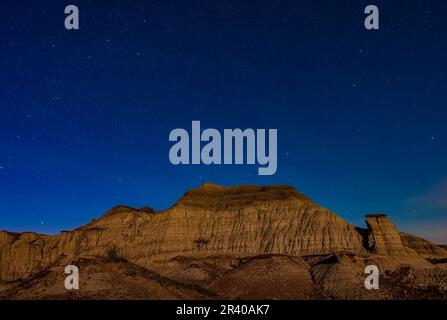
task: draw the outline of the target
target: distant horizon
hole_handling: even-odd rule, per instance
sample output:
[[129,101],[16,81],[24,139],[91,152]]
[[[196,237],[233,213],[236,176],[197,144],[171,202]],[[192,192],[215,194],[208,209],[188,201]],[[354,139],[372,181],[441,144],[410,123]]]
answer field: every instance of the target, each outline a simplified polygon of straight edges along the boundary
[[[100,218],[109,212],[116,208],[123,207],[135,210],[143,209],[147,207],[154,209],[156,213],[162,213],[172,208],[188,191],[197,189],[209,184],[225,187],[227,188],[245,186],[253,186],[262,187],[279,186],[290,187],[301,193],[299,189],[292,185],[288,184],[265,185],[253,184],[223,185],[208,181],[207,180],[200,185],[185,190],[184,194],[174,201],[172,203],[169,207],[163,209],[159,209],[151,206],[150,204],[146,204],[139,206],[133,206],[125,204],[116,204],[104,210],[96,216],[92,216],[89,221],[70,228],[62,228],[58,231],[50,232],[37,232],[32,230],[16,231],[0,229],[0,231],[22,234],[25,233],[33,233],[51,236],[59,235],[63,232],[70,232],[87,224],[92,221]],[[363,225],[353,223],[345,219],[342,214],[336,212],[320,204],[307,195],[303,193],[306,196],[312,201],[316,202],[320,206],[329,210],[347,222],[357,227],[366,228],[366,217],[369,215],[385,215],[396,225],[399,232],[405,232],[425,239],[439,245],[447,245],[447,236],[440,242],[430,237],[430,234],[419,234],[417,230],[414,231],[402,230],[397,223],[394,222],[393,215],[386,212],[368,213],[363,214],[364,221]]]

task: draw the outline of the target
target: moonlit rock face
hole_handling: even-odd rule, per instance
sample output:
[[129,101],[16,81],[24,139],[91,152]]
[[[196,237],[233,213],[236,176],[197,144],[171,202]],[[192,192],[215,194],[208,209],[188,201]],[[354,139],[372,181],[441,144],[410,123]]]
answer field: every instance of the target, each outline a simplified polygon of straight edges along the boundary
[[[365,263],[373,261],[382,270],[393,270],[404,264],[421,269],[433,267],[423,256],[430,249],[431,257],[441,257],[447,251],[432,244],[416,245],[414,239],[400,234],[394,224],[385,216],[369,216],[367,220],[368,229],[360,229],[348,223],[332,212],[320,206],[290,186],[272,186],[262,187],[253,185],[225,187],[207,183],[199,188],[189,191],[169,209],[161,212],[119,206],[114,208],[98,219],[73,231],[54,236],[39,235],[32,233],[15,234],[0,231],[0,281],[25,279],[54,266],[89,259],[103,259],[113,249],[122,260],[133,265],[155,271],[170,278],[192,281],[208,281],[213,288],[223,294],[235,294],[226,288],[222,279],[217,282],[211,281],[213,275],[249,262],[227,279],[236,286],[240,284],[246,273],[269,266],[278,270],[280,276],[294,274],[306,283],[306,288],[311,288],[312,278],[335,296],[346,297],[351,293],[358,296],[361,292],[351,286],[358,286],[358,274],[362,274]],[[298,297],[316,294],[311,290],[294,291]],[[265,280],[262,275],[252,275],[254,283],[260,284]],[[247,288],[247,295],[262,291]],[[195,261],[193,271],[186,261]],[[276,284],[277,278],[267,280]],[[293,257],[294,261],[290,262],[287,257]],[[325,259],[329,259],[327,263],[321,264]],[[350,283],[341,287],[343,282]],[[354,269],[354,275],[349,274]]]

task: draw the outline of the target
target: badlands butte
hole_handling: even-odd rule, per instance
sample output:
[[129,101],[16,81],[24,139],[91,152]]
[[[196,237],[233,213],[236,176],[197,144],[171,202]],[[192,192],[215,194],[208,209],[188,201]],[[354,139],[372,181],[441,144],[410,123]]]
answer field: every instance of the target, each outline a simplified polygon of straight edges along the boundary
[[[112,209],[101,217],[78,229],[53,236],[27,233],[0,232],[0,299],[447,299],[447,249],[420,238],[400,231],[385,215],[367,215],[365,229],[348,223],[334,213],[320,206],[303,194],[288,186],[248,186],[225,187],[212,184],[206,184],[188,192],[168,210],[156,212],[148,208],[137,209],[121,206]],[[80,274],[80,290],[67,291],[64,286],[64,268],[71,264],[78,266]],[[380,273],[380,290],[367,290],[364,286],[364,267],[371,264],[378,266]]]

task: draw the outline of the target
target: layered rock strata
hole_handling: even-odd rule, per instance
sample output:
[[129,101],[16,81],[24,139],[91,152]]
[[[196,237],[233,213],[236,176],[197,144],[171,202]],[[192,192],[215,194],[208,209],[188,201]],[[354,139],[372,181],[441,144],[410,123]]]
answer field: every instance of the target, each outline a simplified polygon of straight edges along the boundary
[[[404,233],[399,233],[395,225],[384,215],[367,215],[367,229],[362,229],[348,223],[332,212],[318,205],[303,194],[288,186],[273,186],[267,187],[251,186],[225,187],[207,183],[199,188],[189,191],[170,209],[160,212],[130,208],[122,206],[114,208],[98,219],[73,231],[54,236],[25,233],[0,232],[0,284],[12,281],[26,281],[45,271],[84,259],[97,261],[109,256],[116,256],[127,263],[155,272],[174,281],[186,281],[198,283],[210,289],[233,296],[237,293],[225,287],[226,281],[241,284],[242,274],[251,274],[253,282],[262,283],[265,279],[256,272],[267,267],[292,274],[304,284],[302,289],[296,292],[296,297],[313,297],[318,290],[309,284],[312,283],[333,297],[345,297],[349,292],[356,297],[362,297],[361,280],[363,267],[369,263],[376,263],[383,272],[391,272],[403,267],[419,270],[413,281],[422,285],[431,279],[444,287],[442,263],[447,256],[446,250],[423,239]],[[246,290],[240,289],[249,297],[254,294],[248,285]],[[279,281],[276,276],[271,278],[271,285]],[[267,257],[260,260],[249,260],[258,256]],[[432,261],[439,261],[438,267]]]

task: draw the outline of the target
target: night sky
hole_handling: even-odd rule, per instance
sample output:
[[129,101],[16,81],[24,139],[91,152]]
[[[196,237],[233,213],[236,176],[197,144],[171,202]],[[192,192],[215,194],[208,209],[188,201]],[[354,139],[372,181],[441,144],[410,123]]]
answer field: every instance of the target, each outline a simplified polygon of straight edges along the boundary
[[[335,1],[331,0],[257,1],[84,1],[40,1],[2,0],[0,4],[0,229],[53,233],[83,225],[118,204],[138,207],[148,205],[160,210],[169,207],[187,190],[208,181],[224,185],[247,184],[290,184],[350,222],[363,226],[365,213],[388,213],[401,230],[412,232],[438,242],[447,242],[447,1]],[[190,129],[192,120],[200,120],[203,128],[278,128],[278,170],[275,176],[257,176],[257,166],[173,166],[169,161],[169,132],[175,128]],[[364,7],[373,3],[380,8],[380,30],[367,31],[363,25]],[[68,31],[64,28],[64,7],[73,3],[80,8],[80,30]]]

